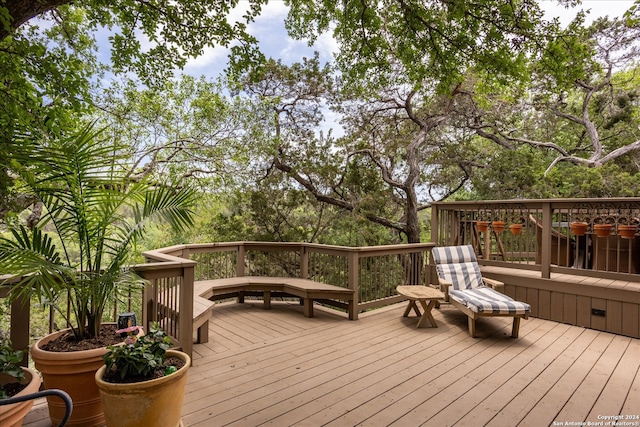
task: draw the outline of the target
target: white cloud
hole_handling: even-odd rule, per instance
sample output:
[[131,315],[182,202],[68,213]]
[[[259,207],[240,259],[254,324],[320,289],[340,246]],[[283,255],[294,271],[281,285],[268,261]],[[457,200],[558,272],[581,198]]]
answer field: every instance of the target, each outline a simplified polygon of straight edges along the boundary
[[224,70],[228,62],[228,56],[231,49],[220,46],[210,47],[205,48],[203,54],[196,58],[190,59],[184,68],[184,73],[198,76],[203,74],[211,77],[215,77]]
[[[247,31],[259,41],[260,48],[266,56],[282,60],[286,65],[301,61],[303,57],[309,57],[313,56],[314,51],[319,51],[321,62],[329,62],[333,60],[333,55],[338,49],[337,43],[330,34],[322,34],[313,46],[308,46],[307,41],[298,41],[289,36],[283,24],[288,12],[288,8],[283,1],[270,1],[263,9],[260,15],[252,22],[247,25]],[[203,75],[216,78],[226,68],[230,49],[219,46],[205,49],[204,53],[196,58],[189,60],[184,69],[184,73],[194,75]],[[229,22],[243,22],[242,17],[248,6],[248,2],[241,1],[233,10],[228,18]]]

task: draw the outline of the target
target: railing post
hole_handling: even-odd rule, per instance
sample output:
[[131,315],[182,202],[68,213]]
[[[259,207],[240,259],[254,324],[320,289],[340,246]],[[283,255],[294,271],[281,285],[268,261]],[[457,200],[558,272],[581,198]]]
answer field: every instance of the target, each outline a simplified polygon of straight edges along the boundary
[[425,274],[425,284],[429,285],[432,284],[437,284],[432,281],[432,278],[435,277],[432,270],[431,255],[431,249],[429,249],[423,252],[423,256],[425,257],[425,263],[424,267],[426,271]]
[[237,249],[236,274],[237,277],[241,277],[245,276],[245,272],[244,268],[245,264],[245,249],[244,245],[239,245]]
[[431,211],[431,242],[435,242],[437,246],[439,243],[438,237],[439,221],[439,210],[437,204],[432,204]]
[[551,251],[552,235],[552,217],[553,213],[551,203],[545,201],[542,205],[542,223],[541,246],[541,277],[546,279],[550,278]]
[[[149,281],[149,285],[145,285],[142,291],[142,317],[141,321],[144,328],[148,329],[150,322],[157,319],[150,319],[150,313],[154,313],[152,305],[152,298],[154,298],[156,286],[156,279]],[[146,263],[150,263],[152,261],[148,258],[144,258]],[[142,277],[145,278],[143,273]]]
[[[17,350],[25,350],[29,348],[30,324],[30,302],[22,299],[16,300],[11,301],[10,338],[13,348]],[[21,364],[24,366],[28,366],[28,353],[26,350],[23,354],[23,358]]]
[[150,285],[144,287],[143,292],[142,317],[142,324],[148,330],[149,325],[153,322],[158,321],[157,310],[157,301],[158,290],[157,279],[152,279],[149,284]]
[[349,287],[353,292],[353,303],[351,306],[351,311],[349,314],[349,318],[352,320],[357,320],[359,312],[359,253],[355,251],[350,251],[348,261],[348,271]]
[[309,277],[309,273],[308,269],[309,265],[309,253],[308,248],[306,245],[302,245],[300,251],[300,274],[302,279],[308,279]]
[[180,342],[184,352],[188,354],[191,358],[192,354],[193,342],[193,320],[194,288],[195,266],[183,267],[182,287],[181,285],[180,290],[179,325],[179,332]]

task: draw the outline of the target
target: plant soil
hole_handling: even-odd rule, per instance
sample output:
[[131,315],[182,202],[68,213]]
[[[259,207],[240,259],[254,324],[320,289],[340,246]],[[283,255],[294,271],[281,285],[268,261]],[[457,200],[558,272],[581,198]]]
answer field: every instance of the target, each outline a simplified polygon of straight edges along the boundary
[[163,365],[156,368],[150,376],[144,376],[140,375],[134,376],[129,376],[123,379],[122,379],[117,371],[113,370],[105,373],[102,379],[106,382],[113,383],[133,383],[151,380],[164,377],[166,367],[173,366],[178,370],[186,364],[182,359],[175,357],[167,357],[165,360]]
[[11,383],[3,385],[2,387],[6,393],[8,397],[12,397],[14,396],[27,387],[27,384],[21,384],[17,382],[13,383]]
[[122,343],[123,339],[120,335],[115,333],[117,326],[114,324],[102,324],[100,331],[99,336],[89,339],[78,341],[74,336],[72,331],[69,331],[56,339],[48,342],[42,346],[42,350],[56,352],[69,352],[94,349]]

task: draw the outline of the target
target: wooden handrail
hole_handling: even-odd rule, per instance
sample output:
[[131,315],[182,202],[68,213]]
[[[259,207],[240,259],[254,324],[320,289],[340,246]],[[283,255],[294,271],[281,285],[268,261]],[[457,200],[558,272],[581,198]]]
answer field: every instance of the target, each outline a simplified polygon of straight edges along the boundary
[[[640,197],[629,198],[610,198],[474,201],[438,202],[432,204],[432,240],[440,245],[463,244],[473,244],[474,223],[481,219],[491,221],[498,219],[509,222],[521,221],[530,227],[520,237],[514,238],[507,233],[479,235],[479,240],[483,240],[487,247],[493,247],[498,244],[507,246],[503,252],[511,254],[510,259],[496,259],[490,253],[480,259],[481,264],[540,271],[540,278],[548,278],[554,272],[603,278],[640,281],[640,237],[637,232],[635,239],[626,239],[616,236],[611,243],[594,235],[593,226],[601,222],[620,224],[629,223],[640,224]],[[590,229],[585,236],[575,236],[568,226],[574,221],[588,222]],[[577,246],[574,257],[553,242],[563,235],[567,242]],[[536,251],[539,259],[535,262],[521,259]],[[516,250],[515,244],[524,246],[524,250]],[[540,234],[537,242],[535,237],[536,233]]]
[[[298,273],[300,278],[309,278],[312,268],[322,270],[321,266],[311,264],[310,258],[313,254],[345,259],[346,271],[337,277],[343,277],[344,282],[331,284],[347,287],[354,292],[353,312],[348,314],[355,320],[362,309],[385,305],[385,299],[393,300],[395,295],[363,301],[359,296],[361,285],[360,275],[361,263],[370,258],[388,256],[396,257],[413,253],[421,254],[421,257],[410,257],[409,268],[414,268],[420,276],[411,280],[431,281],[431,270],[424,265],[418,266],[410,263],[418,261],[428,265],[428,253],[435,244],[429,243],[365,247],[349,247],[301,243],[263,242],[247,241],[245,242],[229,242],[206,244],[186,244],[153,250],[143,254],[150,263],[136,266],[136,271],[143,277],[153,282],[145,291],[143,299],[143,321],[145,325],[159,318],[157,303],[159,289],[158,280],[165,278],[179,279],[179,284],[169,285],[179,288],[179,307],[170,307],[170,313],[178,313],[179,317],[177,321],[179,330],[173,335],[168,332],[185,352],[190,353],[192,348],[192,335],[193,285],[195,278],[195,269],[198,263],[187,258],[200,255],[227,252],[235,253],[236,264],[235,275],[241,277],[251,272],[246,271],[247,258],[250,254],[262,251],[267,252],[286,252],[297,253],[299,257]],[[393,289],[395,294],[395,286],[402,283],[393,282]],[[398,264],[403,260],[397,259]],[[401,267],[397,271],[404,271]]]

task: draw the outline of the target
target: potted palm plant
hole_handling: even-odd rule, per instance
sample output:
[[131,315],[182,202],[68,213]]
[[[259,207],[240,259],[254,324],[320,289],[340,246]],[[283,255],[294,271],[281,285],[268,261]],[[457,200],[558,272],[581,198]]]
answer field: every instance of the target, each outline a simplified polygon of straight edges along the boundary
[[[103,322],[106,307],[124,293],[145,284],[130,267],[133,242],[142,236],[148,223],[164,220],[179,230],[191,223],[194,192],[188,188],[177,189],[172,185],[160,185],[150,179],[133,180],[127,154],[123,149],[104,140],[101,133],[90,125],[66,138],[26,137],[19,143],[20,151],[12,154],[11,168],[22,181],[23,189],[43,206],[42,216],[32,229],[19,224],[11,229],[12,238],[0,238],[0,275],[9,274],[21,277],[12,287],[10,298],[36,299],[39,303],[51,306],[70,328],[44,337],[32,346],[31,355],[43,377],[44,387],[62,389],[72,397],[75,408],[68,425],[96,426],[105,424],[99,396],[93,376],[102,364],[107,345],[118,341],[105,341],[101,339],[121,340],[113,328],[105,336]],[[56,425],[64,414],[64,407],[54,398],[48,401],[51,421]],[[58,351],[60,343],[64,343],[63,351]],[[78,386],[74,386],[76,370]]]
[[[105,365],[96,372],[95,381],[99,388],[104,410],[107,427],[176,427],[181,424],[181,414],[188,368],[191,362],[188,354],[175,350],[170,350],[171,339],[154,323],[148,332],[140,336],[130,335],[122,345],[110,346],[104,357]],[[134,333],[140,327],[134,326],[118,332]]]

